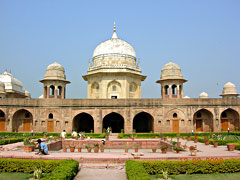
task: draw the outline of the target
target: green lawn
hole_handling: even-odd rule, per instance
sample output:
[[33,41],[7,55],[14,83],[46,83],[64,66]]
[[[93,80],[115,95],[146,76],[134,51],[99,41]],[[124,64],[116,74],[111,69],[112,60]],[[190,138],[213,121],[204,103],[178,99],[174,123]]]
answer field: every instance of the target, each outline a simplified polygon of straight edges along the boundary
[[15,172],[17,173],[0,173],[0,180],[26,180],[30,178],[31,176],[32,178],[32,174],[21,173]]
[[[199,174],[183,175],[170,175],[169,178],[171,178],[173,180],[223,180],[221,179],[230,180],[235,180],[240,179],[240,173],[223,173],[221,174]],[[151,179],[154,180],[158,178],[162,178],[162,176],[160,175],[155,175],[151,176]]]

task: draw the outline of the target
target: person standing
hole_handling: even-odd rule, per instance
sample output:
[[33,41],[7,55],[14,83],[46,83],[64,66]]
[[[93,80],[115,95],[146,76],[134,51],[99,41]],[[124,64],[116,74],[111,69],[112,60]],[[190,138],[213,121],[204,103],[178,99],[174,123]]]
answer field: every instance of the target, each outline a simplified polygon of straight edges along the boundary
[[64,129],[61,133],[61,136],[64,140],[66,136],[66,131]]

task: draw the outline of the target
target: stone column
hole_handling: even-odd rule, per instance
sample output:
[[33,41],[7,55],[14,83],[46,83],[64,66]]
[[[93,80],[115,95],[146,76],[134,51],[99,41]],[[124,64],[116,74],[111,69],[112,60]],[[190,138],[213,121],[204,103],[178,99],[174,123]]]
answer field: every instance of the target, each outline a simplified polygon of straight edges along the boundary
[[178,84],[177,87],[177,98],[180,98],[180,88]]
[[55,86],[54,94],[54,98],[58,99],[57,98],[58,94],[57,95],[58,89],[58,88],[59,87]]
[[163,99],[165,95],[165,88],[166,87],[162,86],[162,93],[161,91],[162,95],[161,93]]
[[169,98],[172,98],[172,85],[169,85]]
[[45,87],[47,86],[44,86],[43,89],[43,98],[46,98],[46,88]]
[[61,99],[64,99],[65,97],[65,87],[62,87],[61,90]]
[[47,86],[47,100],[49,98],[49,94],[50,86]]

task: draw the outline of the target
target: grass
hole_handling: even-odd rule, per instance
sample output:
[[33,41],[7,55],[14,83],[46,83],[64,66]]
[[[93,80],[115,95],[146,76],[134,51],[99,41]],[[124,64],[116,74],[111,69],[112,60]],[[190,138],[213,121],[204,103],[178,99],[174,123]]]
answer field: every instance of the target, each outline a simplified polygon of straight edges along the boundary
[[32,178],[32,174],[22,173],[17,172],[15,173],[7,173],[3,172],[5,173],[0,173],[0,180],[15,180],[13,179],[18,180],[28,180],[31,176]]
[[[169,179],[170,178],[173,180],[207,180],[205,179],[210,180],[220,180],[224,179],[231,180],[235,180],[240,179],[240,173],[223,173],[219,174],[198,174],[184,175],[186,174],[182,175],[169,175]],[[158,178],[162,178],[162,175],[152,175],[151,178],[151,180],[154,180]]]

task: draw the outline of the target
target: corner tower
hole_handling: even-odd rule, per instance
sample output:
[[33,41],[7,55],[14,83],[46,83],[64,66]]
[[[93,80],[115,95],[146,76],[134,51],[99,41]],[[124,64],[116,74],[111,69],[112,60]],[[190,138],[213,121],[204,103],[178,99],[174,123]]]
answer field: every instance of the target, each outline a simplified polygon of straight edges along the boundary
[[65,71],[63,67],[59,63],[55,62],[52,64],[51,64],[47,67],[45,75],[43,80],[40,80],[41,83],[43,83],[43,98],[47,99],[49,98],[53,98],[57,99],[57,98],[61,99],[65,99],[66,95],[66,84],[69,84],[70,82],[66,80]]
[[172,62],[167,63],[169,64],[164,65],[161,71],[161,73],[160,80],[156,81],[156,83],[160,83],[161,85],[161,94],[162,98],[183,98],[183,83],[187,82],[187,80],[183,79],[183,74],[182,76],[181,68],[176,64]]
[[136,63],[136,55],[135,51],[131,45],[125,41],[118,38],[116,31],[116,27],[114,22],[114,26],[112,38],[101,43],[96,47],[93,53],[92,62],[88,61],[88,74],[83,76],[83,80],[88,81],[88,98],[96,99],[98,98],[107,99],[130,98],[141,98],[141,81],[145,80],[146,76],[141,74],[140,62]]

